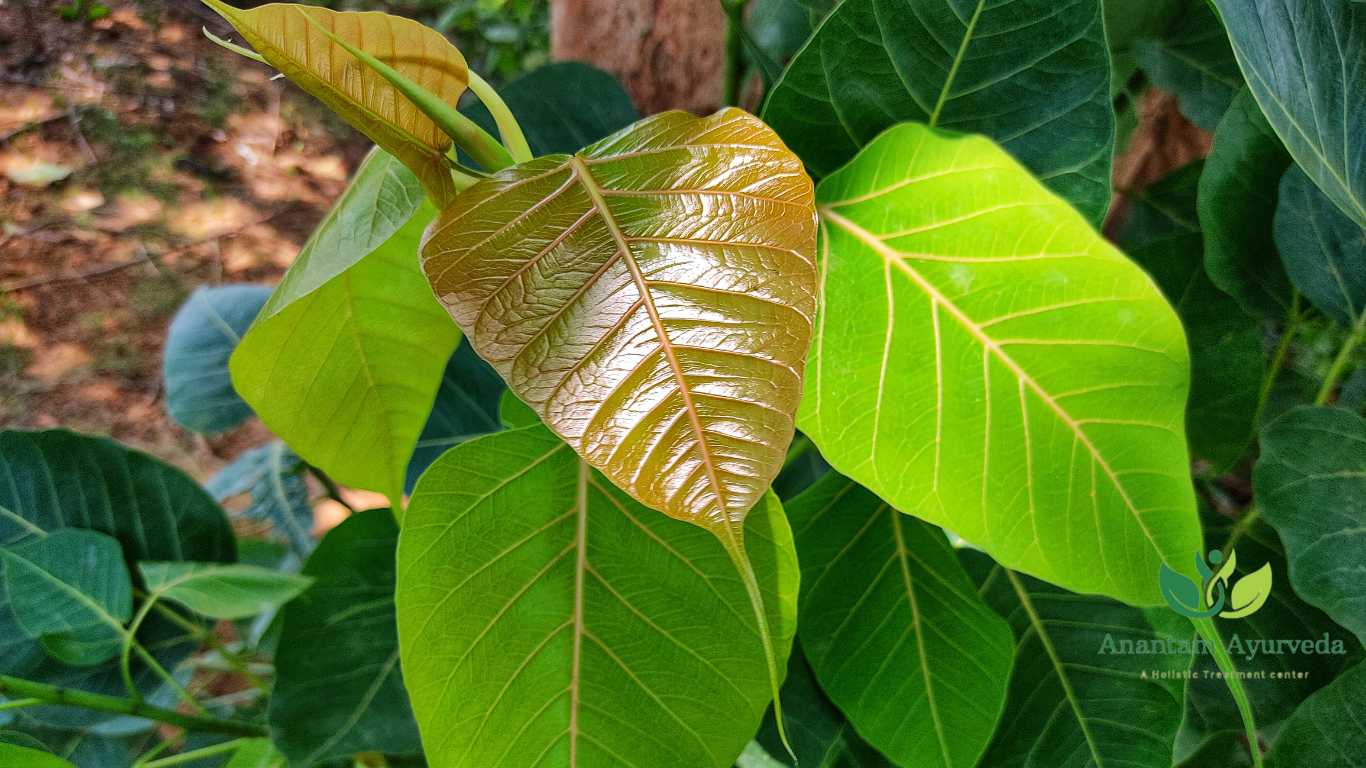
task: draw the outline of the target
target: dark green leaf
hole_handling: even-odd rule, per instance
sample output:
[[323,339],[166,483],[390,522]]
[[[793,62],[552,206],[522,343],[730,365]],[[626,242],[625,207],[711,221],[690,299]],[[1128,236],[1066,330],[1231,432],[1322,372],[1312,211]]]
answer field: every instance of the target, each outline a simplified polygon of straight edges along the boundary
[[[1205,0],[1187,0],[1182,11],[1159,36],[1142,38],[1136,41],[1134,48],[1138,64],[1156,86],[1177,96],[1182,114],[1205,130],[1214,130],[1242,83],[1242,77],[1219,18]],[[1134,3],[1135,8],[1147,9],[1146,3]]]
[[[389,510],[372,510],[352,516],[327,534],[304,566],[303,574],[315,580],[311,587],[282,611],[283,628],[276,657],[276,679],[269,716],[274,743],[292,764],[304,765],[366,751],[403,755],[419,752],[418,736],[399,666],[398,644],[394,620],[395,548],[399,531]],[[440,645],[428,649],[435,654],[444,650]]]
[[[893,764],[860,738],[841,712],[824,694],[798,643],[793,648],[781,694],[786,729],[791,739],[797,766],[825,768],[891,768]],[[771,755],[787,756],[770,709],[766,715],[756,740]],[[778,761],[778,765],[788,765],[790,760]]]
[[1137,195],[1116,238],[1119,245],[1152,276],[1175,307],[1185,327],[1191,359],[1191,388],[1187,405],[1186,432],[1193,457],[1207,462],[1214,473],[1222,473],[1243,455],[1255,430],[1254,419],[1265,364],[1260,332],[1254,320],[1211,282],[1203,267],[1201,234],[1196,214],[1196,187],[1202,170],[1198,162],[1175,172]]
[[800,638],[821,686],[864,739],[900,765],[932,766],[973,765],[991,738],[1004,701],[1014,650],[1009,626],[982,603],[941,531],[898,511],[852,481],[832,472],[788,504],[802,569]]
[[1274,768],[1299,768],[1306,765],[1315,768],[1361,768],[1366,765],[1366,663],[1359,663],[1303,702],[1279,732],[1267,763]]
[[119,543],[108,535],[89,530],[68,528],[0,548],[5,588],[10,598],[10,608],[27,637],[40,641],[49,654],[68,665],[91,666],[118,655],[125,635],[123,626],[132,616],[132,585]]
[[309,578],[245,564],[216,564],[185,562],[142,562],[137,565],[148,593],[155,598],[175,602],[203,616],[218,619],[240,619],[250,617],[287,602],[303,592],[313,581]]
[[1358,225],[1339,211],[1298,167],[1290,167],[1280,182],[1279,199],[1275,215],[1275,242],[1290,282],[1315,306],[1339,324],[1350,327],[1366,319],[1366,223]]
[[270,294],[270,288],[253,285],[230,285],[217,287],[200,287],[194,291],[172,320],[166,341],[163,370],[166,404],[172,418],[187,429],[203,433],[218,433],[235,427],[252,414],[251,409],[232,388],[228,367],[230,355]]
[[766,102],[763,115],[816,175],[830,174],[886,128],[903,121],[916,121],[964,132],[981,133],[999,142],[1026,167],[1095,222],[1101,218],[1109,204],[1114,121],[1109,90],[1109,64],[1099,0],[1013,0],[991,4],[975,0],[846,0],[831,13],[791,64]]
[[[730,557],[713,534],[643,507],[593,471],[543,425],[484,436],[451,449],[426,471],[414,494],[401,533],[397,598],[403,664],[430,763],[443,766],[604,765],[698,768],[729,766],[755,732],[772,694],[755,610]],[[773,655],[784,665],[795,627],[797,562],[778,500],[769,493],[747,517],[744,532],[763,598]]]
[[1247,313],[1256,317],[1284,318],[1291,304],[1291,289],[1273,240],[1273,219],[1277,204],[1277,186],[1291,160],[1247,88],[1237,94],[1215,130],[1212,148],[1199,181],[1197,213],[1204,240],[1205,270],[1215,285],[1232,296]]
[[[1157,679],[1163,674],[1176,676],[1190,665],[1190,625],[1179,635],[1153,625],[1142,611],[1102,597],[1074,594],[1000,567],[976,551],[959,552],[988,604],[1010,622],[1017,644],[1002,723],[979,767],[992,768],[1007,766],[1045,766],[1055,768],[1124,765],[1133,768],[1166,768],[1171,765],[1174,740],[1181,720],[1181,681]],[[1176,641],[1174,653],[1164,646],[1169,641]],[[1132,653],[1125,653],[1125,643],[1133,643]],[[1188,643],[1183,654],[1180,650],[1181,641]]]
[[1221,14],[1236,56],[1250,90],[1291,155],[1335,205],[1359,227],[1366,227],[1366,68],[1360,64],[1366,56],[1366,3],[1359,0],[1213,0]]
[[[636,113],[628,96],[613,75],[580,62],[557,62],[542,66],[508,83],[498,91],[518,121],[534,154],[572,153],[635,121]],[[477,123],[489,131],[495,130],[494,121],[482,104],[475,102],[464,110]]]
[[1261,435],[1261,453],[1254,474],[1256,500],[1267,520],[1277,529],[1285,546],[1291,582],[1298,597],[1326,612],[1335,622],[1353,631],[1366,644],[1366,592],[1362,588],[1366,562],[1366,420],[1346,409],[1305,407],[1290,411],[1265,427]]
[[422,472],[444,451],[463,441],[501,429],[499,410],[500,397],[506,390],[504,383],[495,371],[475,353],[468,341],[462,341],[447,364],[431,410],[408,466],[405,490],[410,493]]

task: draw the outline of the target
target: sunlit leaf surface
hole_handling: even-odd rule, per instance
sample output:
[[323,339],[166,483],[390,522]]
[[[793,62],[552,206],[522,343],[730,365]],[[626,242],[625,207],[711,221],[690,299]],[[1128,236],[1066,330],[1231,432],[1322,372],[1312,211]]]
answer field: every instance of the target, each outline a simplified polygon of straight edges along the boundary
[[1163,560],[1184,571],[1201,545],[1182,425],[1190,369],[1179,320],[1148,276],[1095,233],[1084,219],[987,139],[950,135],[912,123],[891,129],[820,186],[822,303],[798,423],[834,467],[903,511],[952,529],[1005,564],[1078,591],[1097,592],[1141,604],[1160,604],[1156,575]]
[[705,119],[674,111],[648,118],[571,156],[553,155],[504,171],[466,191],[436,220],[423,247],[423,267],[437,294],[479,352],[539,416],[594,466],[644,504],[729,537],[778,473],[790,438],[815,304],[814,219],[811,184],[797,159],[760,120],[730,108]]
[[422,733],[426,759],[433,768],[513,766],[696,768],[727,768],[753,735],[772,696],[765,658],[770,653],[784,665],[795,629],[797,566],[790,532],[777,498],[768,493],[745,521],[745,541],[762,594],[771,647],[765,650],[745,586],[718,540],[708,532],[650,511],[605,480],[545,427],[533,426],[478,438],[450,450],[428,469],[416,488],[400,534],[396,599],[403,672]]
[[447,103],[455,105],[469,81],[467,65],[459,51],[440,33],[413,20],[376,12],[336,12],[325,8],[277,2],[242,11],[217,0],[203,0],[226,19],[268,63],[414,170],[436,200],[445,200],[454,194],[449,167],[444,155],[453,141],[391,84],[328,37],[324,29],[385,63]]

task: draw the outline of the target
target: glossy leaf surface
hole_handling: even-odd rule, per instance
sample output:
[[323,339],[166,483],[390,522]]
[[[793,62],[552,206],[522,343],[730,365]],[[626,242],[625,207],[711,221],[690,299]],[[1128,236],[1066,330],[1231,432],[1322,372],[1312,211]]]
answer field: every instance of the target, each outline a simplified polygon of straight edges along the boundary
[[1190,349],[1191,387],[1186,410],[1186,432],[1193,459],[1205,462],[1212,473],[1221,475],[1243,455],[1251,440],[1265,364],[1261,329],[1234,301],[1211,282],[1204,267],[1196,201],[1198,178],[1203,175],[1201,163],[1190,164],[1135,194],[1124,223],[1115,234],[1117,244],[1151,274],[1181,317]]
[[[643,508],[586,465],[547,428],[534,426],[481,437],[446,452],[424,475],[414,494],[400,535],[397,598],[403,667],[432,768],[498,765],[728,767],[754,734],[771,696],[765,651],[747,592],[731,560],[714,535]],[[794,631],[798,565],[781,507],[770,493],[746,519],[745,540],[762,592],[773,655],[784,664]]]
[[849,479],[831,473],[787,505],[802,565],[800,638],[823,689],[865,740],[899,765],[964,766],[973,765],[990,740],[1003,706],[1014,649],[1009,625],[984,605],[941,531],[901,513]]
[[325,8],[287,3],[272,3],[245,10],[234,8],[218,0],[203,0],[228,21],[263,58],[306,92],[317,98],[353,126],[412,169],[436,200],[445,201],[455,194],[445,153],[452,145],[451,139],[391,84],[328,37],[325,30],[382,61],[448,104],[455,104],[468,85],[469,73],[464,57],[442,34],[410,19],[374,12],[336,12]]
[[811,184],[797,160],[766,125],[739,110],[727,109],[705,119],[670,111],[641,121],[571,156],[551,155],[505,171],[466,190],[435,222],[423,246],[423,267],[439,298],[485,360],[492,364],[516,394],[592,465],[644,504],[730,538],[777,473],[790,440],[815,302],[814,218]]
[[1366,320],[1366,227],[1355,223],[1336,208],[1298,167],[1291,167],[1280,182],[1280,192],[1275,217],[1275,241],[1290,282],[1316,307],[1342,326],[1350,327]]
[[170,325],[163,354],[163,376],[167,409],[175,421],[186,428],[201,433],[218,433],[235,427],[251,415],[251,409],[232,388],[228,367],[230,355],[270,294],[270,288],[253,285],[226,285],[196,289],[177,312]]
[[1119,764],[1136,768],[1166,768],[1172,764],[1173,743],[1181,720],[1181,681],[1155,679],[1155,673],[1177,674],[1189,667],[1191,655],[1163,650],[1129,654],[1107,653],[1107,637],[1117,650],[1121,642],[1157,644],[1169,639],[1190,641],[1189,624],[1184,635],[1176,638],[1152,625],[1141,610],[1100,597],[1074,594],[992,563],[978,552],[961,552],[987,604],[1007,619],[1014,632],[1016,651],[1002,723],[980,765],[984,768],[1020,767],[1079,768]]
[[187,562],[142,562],[137,565],[148,593],[158,599],[175,602],[203,616],[218,619],[237,619],[248,618],[285,603],[299,595],[311,584],[312,579],[256,566],[241,564],[214,564]]
[[1,548],[0,555],[9,606],[27,637],[40,641],[49,654],[65,663],[87,667],[118,655],[124,637],[123,624],[130,620],[132,609],[132,586],[118,541],[104,534],[90,530],[62,529],[44,536]]
[[1115,129],[1110,97],[1109,60],[1099,0],[1014,0],[992,3],[975,0],[849,0],[838,5],[794,59],[768,99],[762,114],[817,176],[834,172],[882,131],[901,121],[916,121],[964,132],[981,133],[1001,143],[1014,157],[1095,222],[1109,205],[1111,153]]
[[1180,322],[1147,275],[1096,234],[1083,218],[1034,179],[1002,150],[981,137],[957,137],[909,123],[885,133],[849,165],[820,184],[822,301],[798,423],[832,465],[900,510],[949,528],[1008,565],[1079,591],[1098,592],[1143,605],[1161,603],[1155,576],[1163,560],[1184,571],[1200,546],[1182,422],[1190,372]]
[[1272,236],[1278,184],[1291,160],[1249,91],[1245,88],[1236,95],[1215,130],[1212,148],[1199,179],[1197,212],[1204,243],[1205,270],[1215,285],[1232,296],[1247,313],[1256,317],[1284,317],[1291,304],[1291,290]]
[[304,566],[303,574],[315,583],[282,611],[283,626],[275,661],[277,675],[268,715],[275,743],[294,765],[308,765],[361,752],[407,755],[419,753],[420,743],[400,671],[394,609],[395,557],[398,529],[389,510],[370,510],[350,517],[327,534]]
[[[425,206],[395,233],[318,288],[269,315],[275,299],[244,338],[230,362],[235,386],[267,425],[304,459],[343,484],[378,491],[395,500],[401,498],[408,462],[425,423],[447,362],[459,340],[459,333],[435,301],[418,267],[416,255],[421,233],[433,213]],[[332,220],[341,222],[373,213],[344,197],[339,205],[349,206]],[[314,250],[311,258],[349,259],[355,253],[345,250],[323,255]]]
[[1366,641],[1366,593],[1362,589],[1361,571],[1366,559],[1366,420],[1347,410],[1332,408],[1300,408],[1283,415],[1262,430],[1260,455],[1254,473],[1256,500],[1267,520],[1277,529],[1285,546],[1290,570],[1289,577],[1297,594]]
[[1317,768],[1359,768],[1366,763],[1366,699],[1366,664],[1360,663],[1307,699],[1287,721],[1276,737],[1268,763],[1275,768],[1291,768],[1295,766],[1313,766]]
[[1355,0],[1212,0],[1219,10],[1248,87],[1291,155],[1342,213],[1361,227],[1366,227],[1366,68],[1360,64],[1366,52],[1366,4]]

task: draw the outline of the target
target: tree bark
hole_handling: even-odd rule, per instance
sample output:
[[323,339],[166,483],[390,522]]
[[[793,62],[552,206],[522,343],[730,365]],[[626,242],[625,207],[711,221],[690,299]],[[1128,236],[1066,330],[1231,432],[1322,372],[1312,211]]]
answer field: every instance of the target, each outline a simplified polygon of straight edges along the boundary
[[725,15],[718,0],[551,0],[551,54],[556,60],[578,60],[597,66],[619,77],[641,114],[677,108],[705,114],[720,105],[724,63],[724,39]]

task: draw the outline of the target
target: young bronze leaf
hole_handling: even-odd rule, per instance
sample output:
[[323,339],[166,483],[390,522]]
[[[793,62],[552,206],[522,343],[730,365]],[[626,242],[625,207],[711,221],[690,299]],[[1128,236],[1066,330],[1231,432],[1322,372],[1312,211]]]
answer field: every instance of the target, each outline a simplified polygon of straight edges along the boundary
[[497,369],[515,393],[592,465],[645,505],[709,529],[733,545],[743,519],[779,471],[792,431],[815,304],[815,217],[812,186],[799,161],[761,120],[729,108],[704,119],[674,111],[647,118],[572,155],[551,155],[502,172],[464,191],[430,228],[423,250],[423,267],[436,292],[481,355]]
[[454,105],[468,86],[468,67],[462,54],[439,33],[412,20],[375,12],[336,12],[323,8],[277,2],[242,11],[218,0],[202,0],[227,20],[259,54],[272,66],[412,169],[436,201],[446,201],[454,194],[449,165],[444,155],[453,142],[419,108],[384,78],[328,37],[328,33],[370,54],[448,104]]

